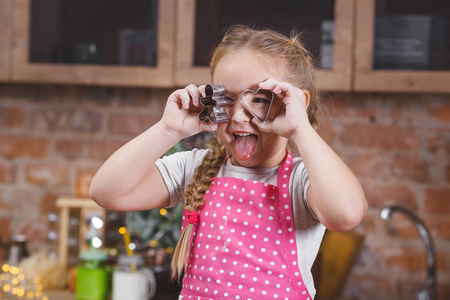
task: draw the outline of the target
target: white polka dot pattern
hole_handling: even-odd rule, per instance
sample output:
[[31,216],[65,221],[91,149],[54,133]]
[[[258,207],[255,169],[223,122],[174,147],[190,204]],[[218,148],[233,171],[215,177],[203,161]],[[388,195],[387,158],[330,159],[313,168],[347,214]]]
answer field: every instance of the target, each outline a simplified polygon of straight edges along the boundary
[[[199,221],[194,227],[189,254],[185,268],[185,275],[183,279],[183,287],[180,296],[185,299],[311,299],[303,281],[297,262],[297,252],[289,191],[289,180],[293,157],[288,153],[287,158],[279,169],[277,187],[260,182],[228,177],[215,178],[204,198],[206,203],[199,210]],[[183,217],[183,227],[187,224],[186,210]]]

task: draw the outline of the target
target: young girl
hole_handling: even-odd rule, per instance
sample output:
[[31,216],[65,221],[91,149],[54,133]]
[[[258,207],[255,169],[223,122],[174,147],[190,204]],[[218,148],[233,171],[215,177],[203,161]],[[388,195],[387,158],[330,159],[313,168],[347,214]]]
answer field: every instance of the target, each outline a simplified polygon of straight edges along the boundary
[[[184,268],[183,287],[179,299],[313,299],[315,291],[311,270],[326,228],[337,231],[350,230],[359,224],[365,214],[367,205],[360,183],[343,162],[312,128],[317,124],[318,99],[314,85],[314,70],[311,58],[296,36],[289,38],[272,31],[259,31],[237,25],[230,29],[214,53],[211,63],[212,82],[224,84],[229,121],[225,123],[200,122],[198,116],[203,107],[199,100],[205,93],[205,86],[190,85],[174,92],[169,96],[162,120],[115,152],[100,169],[92,181],[90,192],[93,199],[103,207],[116,210],[139,210],[173,206],[184,202],[183,232],[173,258],[173,276],[180,277]],[[180,140],[202,131],[217,131],[217,136],[207,149],[182,152],[160,159],[163,154]],[[255,111],[262,108],[264,112],[262,121],[254,117]],[[293,157],[289,150],[296,147],[301,157]]]

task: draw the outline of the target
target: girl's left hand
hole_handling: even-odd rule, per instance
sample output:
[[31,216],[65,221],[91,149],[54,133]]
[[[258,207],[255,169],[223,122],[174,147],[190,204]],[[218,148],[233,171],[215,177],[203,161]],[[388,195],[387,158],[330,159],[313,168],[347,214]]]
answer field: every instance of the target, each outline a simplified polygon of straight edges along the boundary
[[276,107],[276,101],[282,101],[285,107],[285,112],[279,113],[272,118],[268,118],[264,124],[259,123],[255,118],[253,121],[259,128],[262,132],[273,132],[288,139],[292,139],[305,126],[311,126],[307,114],[307,110],[310,95],[308,91],[298,88],[287,82],[279,82],[275,79],[269,78],[259,84],[259,88],[272,91],[275,95],[273,102],[272,107]]

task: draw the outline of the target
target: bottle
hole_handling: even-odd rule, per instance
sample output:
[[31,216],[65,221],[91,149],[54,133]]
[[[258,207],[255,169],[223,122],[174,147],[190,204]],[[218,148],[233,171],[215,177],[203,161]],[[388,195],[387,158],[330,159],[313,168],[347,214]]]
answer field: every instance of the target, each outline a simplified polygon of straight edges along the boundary
[[155,296],[156,290],[156,279],[154,273],[151,269],[144,267],[144,260],[142,256],[133,255],[131,256],[120,256],[118,260],[118,264],[113,274],[113,279],[112,300],[146,300],[151,299]]
[[77,268],[76,291],[75,295],[77,300],[104,300],[108,299],[111,287],[111,276],[112,270],[110,266],[108,266],[107,261],[108,256],[106,252],[99,250],[90,250],[81,252],[80,257],[80,262]]

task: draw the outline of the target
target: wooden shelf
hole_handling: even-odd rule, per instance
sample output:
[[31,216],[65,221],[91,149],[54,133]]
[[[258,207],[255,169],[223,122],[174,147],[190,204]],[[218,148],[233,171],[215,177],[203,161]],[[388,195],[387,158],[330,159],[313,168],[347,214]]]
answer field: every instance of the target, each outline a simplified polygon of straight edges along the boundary
[[[69,238],[69,218],[71,209],[80,209],[79,238],[79,252],[86,250],[88,250],[88,246],[84,242],[85,238],[85,234],[89,231],[89,227],[86,223],[86,218],[90,214],[94,214],[105,220],[105,210],[89,198],[61,197],[56,200],[56,206],[61,209],[60,214],[59,244],[58,249],[58,260],[61,266],[67,267],[68,255],[68,244],[67,242]],[[104,237],[104,231],[102,228],[100,231],[101,236]]]

